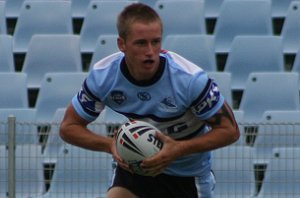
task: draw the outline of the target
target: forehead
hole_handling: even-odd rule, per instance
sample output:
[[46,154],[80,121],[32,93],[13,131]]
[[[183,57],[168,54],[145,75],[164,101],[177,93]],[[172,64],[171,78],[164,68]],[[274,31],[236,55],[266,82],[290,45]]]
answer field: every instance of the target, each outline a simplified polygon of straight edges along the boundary
[[128,37],[150,37],[161,37],[162,33],[162,28],[160,23],[155,21],[156,22],[148,22],[146,23],[144,22],[137,21],[131,24],[129,32]]

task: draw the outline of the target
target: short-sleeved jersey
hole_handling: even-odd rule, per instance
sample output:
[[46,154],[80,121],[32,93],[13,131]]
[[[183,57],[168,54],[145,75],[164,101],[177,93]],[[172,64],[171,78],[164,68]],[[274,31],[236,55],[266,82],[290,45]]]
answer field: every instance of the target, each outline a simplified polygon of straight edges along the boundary
[[[105,105],[131,119],[142,120],[150,123],[157,127],[163,133],[175,139],[180,140],[187,139],[203,135],[209,131],[209,127],[203,121],[211,117],[220,109],[224,102],[224,98],[220,93],[217,86],[200,67],[173,52],[165,51],[160,52],[160,65],[159,70],[151,80],[143,81],[136,81],[130,74],[126,65],[123,53],[119,52],[111,55],[103,59],[96,63],[83,84],[82,88],[79,92],[72,100],[72,104],[79,115],[83,118],[89,121],[95,120],[102,110]],[[211,156],[210,152],[203,152],[189,155],[178,159],[171,164],[165,171],[166,174],[181,176],[200,176],[206,174],[211,168]]]

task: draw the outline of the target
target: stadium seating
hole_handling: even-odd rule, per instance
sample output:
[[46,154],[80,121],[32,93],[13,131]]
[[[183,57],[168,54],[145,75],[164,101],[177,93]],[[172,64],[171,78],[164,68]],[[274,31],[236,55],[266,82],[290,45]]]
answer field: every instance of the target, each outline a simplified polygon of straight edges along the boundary
[[224,1],[221,7],[218,19],[216,22],[214,31],[215,41],[215,51],[218,53],[228,53],[232,41],[235,36],[240,35],[272,35],[273,33],[271,15],[271,1],[259,0],[254,1],[252,0],[245,0],[241,1],[237,0],[231,0],[229,1]]
[[97,39],[100,35],[105,34],[116,34],[117,32],[116,23],[118,14],[124,7],[136,1],[94,1],[92,0],[88,5],[82,26],[80,34],[81,52],[86,53],[93,53],[95,49]]
[[275,18],[280,18],[278,17],[284,18],[286,17],[288,10],[288,9],[290,5],[293,1],[298,1],[296,0],[271,0],[272,10],[272,17]]
[[282,39],[278,36],[264,36],[260,35],[258,36],[252,35],[248,36],[242,35],[244,36],[237,36],[233,39],[232,44],[229,51],[227,60],[225,66],[224,71],[231,73],[231,81],[233,90],[244,90],[246,82],[248,77],[251,72],[284,72],[284,57],[282,51]]
[[54,175],[53,175],[49,190],[46,194],[42,196],[43,198],[54,197],[58,198],[73,197],[105,197],[106,192],[109,186],[112,175],[112,160],[111,155],[103,152],[91,151],[67,144],[66,144],[61,148],[55,168]]
[[217,182],[216,186],[214,190],[214,198],[232,198],[239,197],[244,198],[253,196],[255,193],[255,185],[254,168],[253,164],[254,156],[253,148],[246,146],[237,146],[233,145],[218,149],[213,151],[212,169],[215,175]]
[[7,34],[6,19],[5,12],[6,2],[4,1],[0,1],[0,35],[3,34]]
[[6,0],[6,17],[9,18],[18,18],[18,16],[19,16],[22,5],[25,0]]
[[[272,152],[274,147],[300,147],[300,133],[299,135],[300,127],[299,125],[300,121],[300,111],[293,110],[287,111],[284,110],[280,111],[271,110],[269,111],[265,111],[261,119],[258,132],[255,139],[254,146],[256,157],[256,163],[263,164],[267,164],[272,157]],[[299,124],[293,124],[297,122]]]
[[203,34],[199,35],[193,34],[172,34],[165,37],[163,41],[163,48],[174,52],[186,58],[200,67],[206,71],[217,71],[217,66],[215,54],[214,49],[214,38],[215,37]]
[[204,2],[197,0],[177,1],[173,1],[157,0],[154,6],[154,8],[160,16],[163,22],[164,26],[163,35],[164,37],[171,34],[206,34],[205,18],[204,13]]
[[51,122],[54,114],[57,108],[63,108],[67,107],[71,100],[73,96],[75,96],[80,89],[83,82],[87,74],[83,72],[65,72],[63,73],[47,73],[42,80],[40,89],[38,94],[35,109],[36,107],[37,113],[37,117],[36,121],[41,123],[45,122],[47,123]]
[[[17,145],[15,151],[15,170],[16,186],[15,190],[16,194],[16,197],[37,197],[43,194],[45,190],[44,182],[43,169],[41,150],[41,146],[36,144],[32,144],[28,145]],[[8,151],[6,150],[4,145],[0,145],[0,151],[1,149],[0,158],[0,197],[7,197],[6,194],[8,191],[8,184],[6,183],[8,180],[9,167],[7,166],[8,162]]]
[[72,7],[72,17],[75,18],[84,18],[84,17],[86,14],[86,10],[91,0],[72,0],[71,9]]
[[232,107],[233,105],[232,95],[231,86],[231,74],[227,72],[208,72],[208,75],[213,79],[214,79],[218,86],[220,91],[225,98],[228,104]]
[[22,70],[22,72],[27,74],[28,80],[27,87],[30,89],[38,89],[44,76],[48,72],[82,72],[82,66],[80,50],[80,40],[78,35],[56,34],[46,34],[42,35],[34,35],[31,40],[28,47],[28,51],[25,58]]
[[22,5],[18,19],[15,26],[14,35],[14,47],[13,49],[15,53],[26,53],[28,48],[29,43],[31,38],[34,34],[73,34],[72,18],[71,11],[71,1],[32,1],[26,0]]
[[299,88],[298,90],[299,82],[299,77],[298,73],[278,72],[256,72],[250,74],[246,83],[245,89],[243,95],[241,99],[241,103],[239,109],[244,111],[244,121],[258,123],[266,110],[299,110]]
[[13,39],[11,35],[0,35],[0,72],[14,72],[15,70],[14,66],[13,47]]
[[300,195],[299,181],[300,175],[299,167],[300,167],[300,147],[290,147],[288,148],[274,148],[272,157],[266,171],[261,190],[257,198],[279,198],[283,197],[288,198],[292,198],[299,197]]
[[[39,143],[38,139],[38,135],[36,126],[34,125],[36,117],[36,110],[31,108],[2,108],[4,109],[0,109],[0,122],[7,123],[9,115],[10,116],[14,116],[16,120],[15,125],[15,143],[19,145],[20,144],[37,144]],[[8,143],[8,125],[4,124],[0,124],[0,144],[7,145]]]
[[0,96],[0,108],[28,108],[28,97],[26,83],[27,85],[27,75],[23,73],[9,72],[0,72],[0,88],[2,96],[1,98]]
[[283,40],[283,52],[287,54],[295,54],[299,50],[300,42],[299,34],[300,34],[299,20],[300,14],[300,1],[292,1],[288,9],[282,28],[281,36]]
[[118,44],[117,46],[117,41],[118,35],[116,34],[111,34],[107,35],[101,35],[98,37],[94,51],[92,54],[91,62],[90,63],[89,70],[91,70],[96,62],[107,56],[111,54],[119,51]]
[[224,0],[205,0],[204,2],[205,6],[204,9],[205,17],[208,18],[218,18],[221,6]]
[[[295,57],[292,68],[292,72],[300,73],[300,47],[295,56]],[[300,89],[300,85],[299,83],[299,87]]]

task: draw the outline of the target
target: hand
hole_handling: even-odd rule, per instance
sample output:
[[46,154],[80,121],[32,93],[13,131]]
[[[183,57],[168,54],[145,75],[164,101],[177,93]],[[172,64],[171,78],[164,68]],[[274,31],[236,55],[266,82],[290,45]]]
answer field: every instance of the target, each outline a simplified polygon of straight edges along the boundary
[[146,159],[142,162],[141,166],[146,172],[150,173],[155,176],[162,173],[167,166],[180,156],[180,142],[175,140],[168,136],[161,133],[162,132],[156,132],[156,137],[161,140],[164,144],[162,150],[153,156]]
[[128,171],[129,172],[133,173],[133,172],[130,168],[128,164],[121,158],[117,151],[116,146],[116,133],[115,131],[111,147],[111,152],[113,156],[113,157],[116,161],[120,167]]

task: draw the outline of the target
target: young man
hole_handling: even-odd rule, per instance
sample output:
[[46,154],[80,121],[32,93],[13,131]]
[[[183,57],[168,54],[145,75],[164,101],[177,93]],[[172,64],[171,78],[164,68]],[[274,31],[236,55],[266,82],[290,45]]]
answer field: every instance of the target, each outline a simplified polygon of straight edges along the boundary
[[[67,110],[61,126],[60,135],[65,141],[78,146],[93,150],[111,153],[118,164],[114,176],[112,185],[107,194],[107,198],[145,198],[149,197],[158,198],[179,198],[210,197],[214,184],[214,178],[211,172],[211,150],[231,144],[239,138],[239,131],[231,109],[219,92],[216,83],[212,81],[202,69],[175,53],[161,50],[163,27],[161,19],[151,7],[140,3],[135,3],[125,8],[119,15],[117,25],[119,36],[117,41],[120,52],[111,55],[97,62],[83,84],[82,88],[72,101]],[[145,177],[134,174],[130,171],[129,166],[122,161],[116,151],[114,138],[98,135],[87,129],[86,125],[98,117],[105,105],[131,119],[147,121],[162,131],[156,135],[165,143],[162,149],[158,154],[143,161],[142,166],[145,170],[153,173],[156,177]]]

